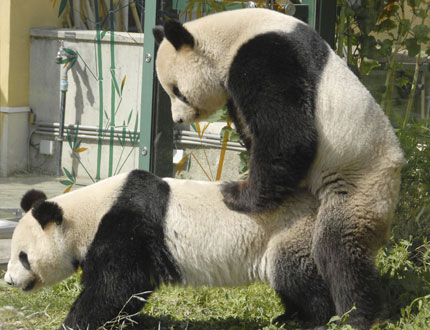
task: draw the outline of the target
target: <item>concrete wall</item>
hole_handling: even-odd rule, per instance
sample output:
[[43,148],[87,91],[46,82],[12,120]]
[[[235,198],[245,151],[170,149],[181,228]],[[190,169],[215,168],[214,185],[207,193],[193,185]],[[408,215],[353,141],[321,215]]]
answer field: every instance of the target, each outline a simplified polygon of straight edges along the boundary
[[31,27],[40,26],[58,26],[57,8],[53,8],[49,0],[30,1],[26,0],[0,0],[0,7],[1,18],[0,23],[0,176],[6,176],[14,172],[25,170],[27,166],[28,114],[29,108],[29,91],[30,45],[29,31]]
[[[56,170],[56,137],[58,133],[53,131],[52,125],[58,126],[60,115],[60,76],[61,66],[56,64],[55,60],[61,41],[66,48],[72,49],[80,54],[80,58],[68,73],[69,86],[66,97],[65,126],[71,128],[78,124],[82,126],[78,140],[82,140],[81,146],[89,149],[79,154],[82,162],[91,175],[95,177],[97,164],[97,129],[99,121],[100,102],[97,61],[96,36],[95,31],[86,31],[63,29],[31,29],[30,102],[30,106],[36,117],[35,125],[31,127],[30,146],[30,156],[31,170],[48,174],[54,174]],[[122,98],[115,94],[116,126],[121,126],[125,120],[126,124],[132,111],[132,118],[127,128],[133,131],[137,113],[140,119],[140,105],[143,55],[143,34],[115,32],[115,75],[119,86],[126,75]],[[111,107],[110,33],[106,33],[102,41],[103,109],[110,117]],[[122,127],[116,127],[113,167],[116,168],[119,158],[124,160],[131,151],[131,154],[121,171],[137,168],[138,164],[137,148],[131,149],[129,142],[123,152],[116,135],[120,134]],[[72,151],[66,141],[63,145],[62,165],[69,170],[74,167],[79,176],[88,176],[85,170],[72,155]],[[108,176],[109,153],[109,137],[103,138],[101,178]],[[53,155],[42,154],[39,146],[42,141],[53,141],[54,146]],[[107,116],[103,114],[104,126],[108,123]]]

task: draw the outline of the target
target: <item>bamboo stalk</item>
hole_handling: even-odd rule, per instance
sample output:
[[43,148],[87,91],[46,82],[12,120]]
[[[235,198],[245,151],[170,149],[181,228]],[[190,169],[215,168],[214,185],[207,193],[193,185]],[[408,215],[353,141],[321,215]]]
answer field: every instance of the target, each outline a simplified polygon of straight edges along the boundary
[[129,3],[132,13],[137,29],[139,33],[143,33],[143,31],[140,20],[134,0],[129,0]]
[[102,60],[101,37],[101,30],[99,14],[98,0],[94,0],[95,15],[96,25],[97,47],[97,60],[98,68],[99,98],[99,126],[98,141],[97,164],[96,181],[100,180],[101,159],[102,153],[102,147],[103,125],[103,113],[104,109],[103,104],[103,81]]
[[346,2],[342,0],[340,13],[339,17],[338,31],[338,45],[337,50],[339,57],[343,57],[344,38],[345,30],[345,12]]
[[408,100],[406,111],[403,123],[402,128],[405,128],[409,120],[410,115],[412,108],[413,103],[416,89],[419,71],[419,66],[421,58],[421,50],[416,57],[415,69],[412,83],[411,90],[409,95]]
[[[220,158],[218,163],[218,167],[216,177],[216,181],[220,180],[221,178],[226,151],[229,138],[229,131],[226,131],[224,135],[222,146],[220,154]],[[232,128],[231,127],[232,122],[229,120],[227,123],[228,127]]]
[[127,4],[128,2],[128,0],[120,0],[120,6],[121,10],[120,13],[121,15],[122,31],[128,32],[128,25],[129,7]]
[[[114,81],[111,75],[111,107],[110,130],[109,153],[108,176],[111,177],[113,172],[113,160],[114,138],[115,116],[115,109],[116,111],[115,102],[115,93],[116,93]],[[109,21],[110,19],[110,50],[111,66],[110,70],[113,75],[115,74],[115,64],[114,41],[114,15],[113,11],[114,7],[113,4],[113,0],[110,0]]]

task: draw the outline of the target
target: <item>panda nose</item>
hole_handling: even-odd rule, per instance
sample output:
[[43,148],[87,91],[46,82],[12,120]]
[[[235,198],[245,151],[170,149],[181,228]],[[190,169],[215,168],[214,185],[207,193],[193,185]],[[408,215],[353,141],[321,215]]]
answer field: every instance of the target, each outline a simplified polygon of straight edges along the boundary
[[14,286],[14,282],[10,274],[9,273],[8,271],[5,275],[4,279],[7,284],[13,286]]
[[183,123],[183,119],[182,118],[178,120],[178,123]]

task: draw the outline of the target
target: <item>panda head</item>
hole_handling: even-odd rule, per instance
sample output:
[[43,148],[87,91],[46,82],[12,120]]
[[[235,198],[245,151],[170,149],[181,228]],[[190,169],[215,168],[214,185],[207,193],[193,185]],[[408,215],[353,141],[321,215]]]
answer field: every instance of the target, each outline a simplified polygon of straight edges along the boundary
[[188,123],[202,120],[224,106],[227,100],[227,93],[216,62],[208,55],[213,53],[214,44],[204,42],[191,34],[182,24],[176,21],[170,20],[163,26],[156,26],[153,31],[156,41],[160,44],[157,54],[156,67],[158,79],[170,98],[173,122]]
[[76,269],[77,264],[69,253],[70,249],[67,245],[67,239],[64,239],[63,212],[62,208],[56,203],[48,200],[43,192],[35,190],[30,190],[23,197],[21,203],[23,210],[27,212],[19,222],[13,234],[11,245],[11,255],[5,277],[5,281],[9,284],[15,287],[21,288],[25,291],[30,291],[47,285],[51,285],[71,275]]

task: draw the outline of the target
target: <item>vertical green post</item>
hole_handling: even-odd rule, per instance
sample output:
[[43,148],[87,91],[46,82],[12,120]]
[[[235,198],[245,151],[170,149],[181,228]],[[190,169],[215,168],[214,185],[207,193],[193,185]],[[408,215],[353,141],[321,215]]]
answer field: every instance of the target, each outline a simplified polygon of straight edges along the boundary
[[111,69],[111,108],[110,127],[109,150],[109,158],[108,177],[111,177],[113,172],[113,161],[114,139],[115,117],[115,109],[116,111],[115,102],[115,92],[116,94],[114,79],[116,67],[115,66],[115,54],[114,49],[115,51],[114,28],[114,7],[113,0],[110,0],[109,18],[110,22],[110,48],[111,66],[110,71]]
[[152,1],[145,1],[144,26],[144,41],[143,64],[141,99],[140,132],[139,166],[140,169],[151,170],[151,146],[152,124],[152,120],[154,81],[154,67],[155,49],[154,38],[152,33],[152,29],[156,25],[157,3],[160,1]]
[[315,24],[316,0],[302,0],[302,4],[307,5],[308,5],[309,13],[309,20],[308,25],[315,29],[316,28]]
[[337,0],[319,0],[319,19],[316,28],[319,33],[328,43],[334,50],[335,48],[335,36],[336,16],[336,12]]
[[100,181],[100,170],[101,166],[102,148],[103,124],[103,115],[104,111],[103,102],[103,71],[102,60],[101,37],[101,27],[98,6],[98,0],[94,0],[95,15],[96,21],[97,45],[97,54],[98,74],[99,96],[99,118],[98,141],[97,164],[96,181]]

